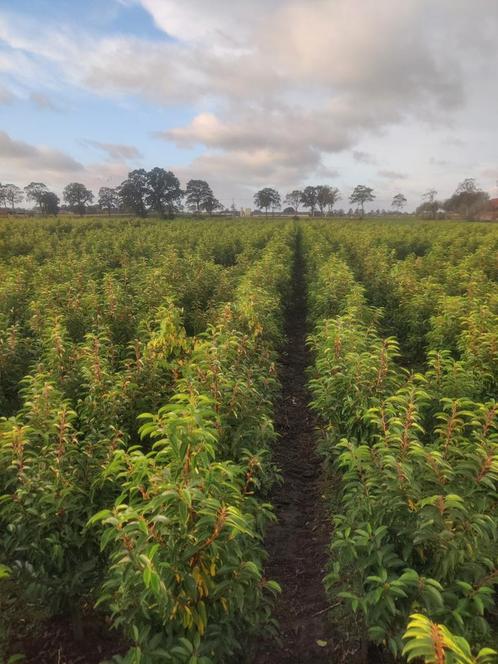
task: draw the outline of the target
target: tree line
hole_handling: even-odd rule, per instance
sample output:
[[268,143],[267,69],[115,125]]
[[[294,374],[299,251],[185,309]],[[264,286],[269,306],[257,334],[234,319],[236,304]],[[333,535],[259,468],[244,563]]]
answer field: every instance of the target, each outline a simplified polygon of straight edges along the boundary
[[[488,194],[481,189],[474,178],[465,178],[457,187],[453,195],[443,201],[437,199],[437,190],[431,189],[422,195],[423,203],[416,208],[416,216],[424,216],[435,219],[439,214],[455,213],[467,219],[475,218],[488,207],[490,198]],[[314,216],[318,211],[322,217],[325,213],[332,214],[335,205],[341,198],[341,194],[338,188],[326,185],[308,186],[301,190],[297,189],[290,192],[284,197],[284,205],[288,206],[283,213],[298,214],[301,206],[309,211],[310,215]],[[267,214],[269,210],[279,210],[282,205],[280,193],[275,188],[265,187],[257,192],[254,196],[255,205]],[[373,201],[376,197],[373,188],[363,185],[356,185],[349,197],[349,202],[357,208],[349,211],[362,217],[365,213],[365,204]],[[408,202],[404,194],[400,193],[393,196],[391,204],[394,211],[401,212]]]
[[473,218],[479,215],[488,206],[490,197],[487,192],[482,190],[474,178],[465,178],[458,186],[452,196],[443,201],[437,199],[437,190],[432,188],[423,194],[423,203],[417,207],[416,212],[417,216],[424,216],[435,219],[440,212],[444,213],[456,213],[467,219]]
[[[173,216],[185,206],[194,213],[205,213],[210,214],[223,207],[214,194],[209,184],[203,180],[190,179],[183,191],[174,172],[156,167],[148,171],[141,169],[131,171],[126,179],[117,187],[101,187],[98,192],[97,203],[98,207],[109,214],[120,211],[129,212],[144,217],[150,212],[162,217]],[[0,184],[0,207],[9,208],[14,212],[17,206],[25,199],[33,204],[41,214],[58,214],[60,207],[60,198],[42,182],[32,182],[23,189],[13,184]],[[72,182],[64,188],[62,197],[67,209],[82,216],[95,201],[94,193],[83,184],[78,182]]]
[[[210,215],[223,207],[206,181],[192,178],[183,190],[174,172],[158,167],[149,170],[141,169],[132,170],[118,187],[100,187],[96,202],[93,192],[82,183],[72,182],[64,188],[62,197],[67,210],[83,216],[93,204],[110,215],[114,212],[128,212],[141,216],[152,213],[162,217],[171,217],[185,208],[196,214],[206,213]],[[422,195],[423,202],[415,209],[418,216],[435,218],[441,213],[457,213],[466,218],[476,217],[488,206],[489,195],[480,188],[474,178],[467,178],[458,185],[454,194],[445,201],[437,200],[437,190],[430,189]],[[284,214],[299,214],[301,208],[308,210],[310,216],[332,214],[336,204],[342,197],[339,188],[327,185],[308,186],[290,191],[284,198]],[[24,199],[32,203],[41,214],[58,214],[60,207],[60,198],[42,182],[32,182],[23,189],[13,184],[0,184],[0,208],[10,208],[13,212]],[[254,205],[266,214],[282,209],[281,194],[273,187],[265,187],[254,193]],[[350,204],[357,207],[349,212],[363,217],[365,213],[365,204],[374,201],[376,197],[373,188],[363,185],[357,185],[348,197]],[[404,194],[400,193],[393,196],[391,207],[400,213],[408,202]]]
[[[341,193],[337,187],[327,185],[309,186],[301,190],[296,189],[288,193],[284,199],[284,204],[288,206],[283,212],[298,214],[301,206],[309,210],[310,215],[314,216],[317,210],[322,217],[326,213],[331,214],[337,201],[341,199]],[[269,210],[277,210],[281,208],[281,198],[279,193],[275,188],[265,187],[254,194],[254,204],[268,214]],[[376,197],[373,188],[363,185],[356,185],[349,197],[349,202],[356,207],[362,217],[364,216],[364,207],[366,203],[374,201]],[[400,193],[393,196],[392,206],[400,212],[406,204],[408,199]]]

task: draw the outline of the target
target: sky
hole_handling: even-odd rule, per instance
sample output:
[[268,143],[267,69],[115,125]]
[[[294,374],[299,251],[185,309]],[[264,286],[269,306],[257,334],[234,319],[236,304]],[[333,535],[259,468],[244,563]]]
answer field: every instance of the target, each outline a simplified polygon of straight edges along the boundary
[[67,182],[80,181],[97,193],[100,186],[117,186],[131,169],[159,166],[175,172],[184,186],[189,178],[206,179],[224,204],[250,208],[255,190],[272,185],[282,194],[311,183],[337,186],[343,194],[339,206],[349,208],[348,196],[358,183],[373,187],[377,198],[370,207],[389,208],[393,194],[404,193],[410,210],[419,205],[423,192],[434,187],[442,199],[451,195],[460,181],[471,176],[492,196],[498,196],[498,2],[494,0],[0,0],[0,182],[22,185],[41,180],[59,194]]

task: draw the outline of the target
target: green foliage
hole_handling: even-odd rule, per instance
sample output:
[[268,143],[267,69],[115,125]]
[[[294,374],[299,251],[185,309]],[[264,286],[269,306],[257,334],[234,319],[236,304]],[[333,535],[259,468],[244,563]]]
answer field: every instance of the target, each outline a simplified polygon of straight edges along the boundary
[[[342,598],[338,611],[359,615],[368,638],[389,648],[396,657],[402,653],[402,634],[411,612],[422,611],[458,634],[455,640],[466,638],[477,644],[493,642],[492,616],[495,587],[498,581],[496,494],[498,475],[498,409],[495,401],[489,399],[495,384],[495,347],[496,321],[485,301],[494,302],[491,287],[483,281],[474,290],[474,301],[457,303],[458,319],[447,313],[432,317],[432,333],[427,334],[427,319],[439,302],[454,307],[455,296],[438,296],[455,283],[454,273],[447,267],[451,280],[442,280],[437,273],[416,278],[421,266],[409,259],[413,273],[404,272],[403,262],[371,260],[380,253],[369,247],[362,253],[361,238],[347,237],[349,258],[360,276],[373,274],[379,265],[380,280],[356,284],[349,266],[337,255],[323,250],[323,229],[318,222],[308,231],[307,252],[320,255],[316,272],[308,277],[311,302],[321,304],[312,308],[315,330],[309,341],[315,357],[310,380],[313,407],[324,423],[322,449],[331,471],[342,480],[335,494],[330,568],[324,582],[331,596]],[[437,345],[428,349],[425,366],[418,365],[419,372],[408,372],[399,366],[403,359],[395,337],[382,338],[378,328],[399,329],[395,306],[403,307],[402,350],[412,349],[408,356],[418,357],[428,340],[449,343],[449,349]],[[371,311],[362,293],[385,310]],[[466,275],[456,278],[468,284]]]
[[217,322],[195,341],[190,357],[181,368],[173,399],[155,415],[143,415],[142,436],[154,440],[150,453],[137,446],[116,451],[104,474],[123,489],[112,508],[96,514],[90,522],[103,522],[102,547],[110,555],[110,564],[99,601],[112,610],[115,625],[124,630],[134,644],[126,661],[192,661],[215,662],[241,650],[243,642],[257,630],[274,629],[270,614],[270,599],[278,590],[276,583],[263,579],[262,533],[273,515],[263,496],[276,476],[269,462],[270,445],[274,439],[271,398],[276,390],[274,349],[281,339],[282,306],[290,277],[290,236],[273,240],[241,280],[233,305],[222,308]]
[[[277,476],[269,451],[275,436],[272,422],[273,400],[277,393],[276,350],[282,339],[283,312],[291,274],[294,229],[266,222],[247,229],[242,223],[216,222],[202,230],[183,221],[179,228],[164,222],[136,222],[116,230],[114,221],[102,229],[89,220],[68,224],[44,222],[44,254],[23,272],[15,272],[16,259],[4,262],[10,281],[0,295],[4,370],[0,376],[4,397],[21,408],[0,423],[0,525],[0,559],[9,569],[9,584],[18,602],[45,616],[71,615],[76,632],[81,629],[81,610],[97,601],[134,644],[125,661],[213,661],[239,650],[256,628],[275,630],[269,607],[279,586],[263,577],[263,531],[273,517],[265,495]],[[137,417],[145,411],[148,415],[138,435]],[[66,232],[65,256],[59,248]],[[24,309],[13,295],[15,284]],[[60,236],[52,247],[50,232]]]
[[[496,230],[483,224],[306,221],[302,228],[278,221],[184,220],[103,219],[16,220],[0,223],[0,451],[0,582],[12,601],[42,616],[70,615],[77,630],[83,608],[97,603],[133,644],[121,662],[219,662],[243,655],[251,636],[276,632],[270,609],[279,586],[264,576],[264,531],[274,517],[266,495],[279,474],[271,461],[274,401],[279,389],[276,368],[296,248],[303,247],[314,363],[310,371],[311,404],[322,422],[322,449],[327,470],[335,480],[332,514],[334,528],[325,585],[340,613],[355,618],[363,637],[389,648],[396,657],[425,657],[428,662],[485,662],[493,659],[493,616],[497,568],[498,408],[494,400],[498,379]],[[154,205],[164,211],[169,207],[163,199]]]
[[406,631],[403,637],[407,642],[403,650],[403,654],[409,662],[415,659],[423,659],[426,664],[491,664],[496,661],[497,652],[489,648],[483,648],[474,656],[467,641],[461,637],[455,636],[443,625],[435,624],[422,614],[412,614]]

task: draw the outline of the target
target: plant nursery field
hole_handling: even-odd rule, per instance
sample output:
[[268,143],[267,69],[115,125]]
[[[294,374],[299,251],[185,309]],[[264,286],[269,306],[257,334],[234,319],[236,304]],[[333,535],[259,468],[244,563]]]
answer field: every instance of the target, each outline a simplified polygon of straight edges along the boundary
[[277,219],[160,219],[62,217],[56,220],[0,217],[0,661],[48,664],[153,664],[294,663],[419,661],[464,664],[497,662],[498,643],[496,588],[498,581],[498,226],[491,223],[404,220]]

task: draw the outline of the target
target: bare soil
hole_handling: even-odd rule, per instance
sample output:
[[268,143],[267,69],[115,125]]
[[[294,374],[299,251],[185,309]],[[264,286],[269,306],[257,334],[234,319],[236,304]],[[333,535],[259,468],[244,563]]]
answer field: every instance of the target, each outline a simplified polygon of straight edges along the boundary
[[109,660],[117,653],[125,654],[129,646],[118,632],[110,629],[102,615],[96,614],[85,616],[83,623],[83,634],[79,637],[75,635],[73,628],[69,620],[63,617],[54,618],[45,622],[35,633],[30,633],[27,625],[18,624],[18,639],[12,639],[10,647],[10,654],[18,652],[24,655],[23,664],[98,664],[105,660]]
[[282,396],[276,412],[276,427],[280,437],[276,444],[274,458],[282,473],[283,483],[277,487],[271,499],[279,521],[269,529],[265,542],[269,557],[265,572],[268,577],[277,580],[282,587],[282,593],[277,603],[275,615],[281,629],[281,642],[262,642],[254,659],[254,664],[317,664],[333,661],[334,643],[331,625],[328,619],[328,603],[322,580],[326,572],[327,558],[327,546],[330,541],[330,531],[322,494],[323,484],[320,461],[315,448],[315,421],[308,407],[309,395],[306,386],[306,368],[309,363],[308,350],[306,344],[306,298],[303,259],[298,236],[293,279],[293,290],[288,307],[286,321],[286,347],[282,354],[280,376],[282,387]]

